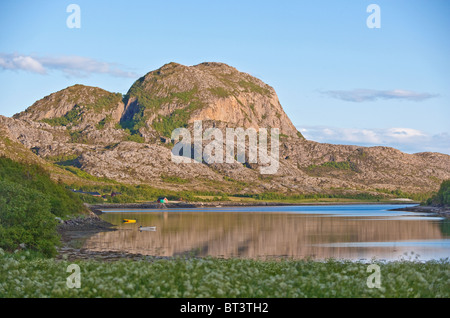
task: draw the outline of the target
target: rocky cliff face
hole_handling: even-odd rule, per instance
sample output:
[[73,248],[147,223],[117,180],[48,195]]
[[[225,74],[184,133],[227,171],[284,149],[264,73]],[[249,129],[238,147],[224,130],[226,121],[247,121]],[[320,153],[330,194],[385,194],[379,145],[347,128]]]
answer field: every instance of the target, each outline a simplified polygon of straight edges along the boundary
[[174,63],[171,63],[149,73],[135,82],[126,96],[127,103],[126,108],[122,121],[126,126],[139,131],[144,135],[155,136],[161,135],[169,137],[173,129],[188,126],[196,120],[209,121],[215,127],[223,128],[228,126],[232,127],[255,128],[279,127],[281,133],[293,137],[301,136],[285,113],[273,88],[248,74],[240,72],[234,68],[222,63],[203,63],[195,66],[189,67]]
[[[73,167],[96,177],[101,177],[128,183],[146,183],[155,186],[174,190],[189,189],[246,193],[256,193],[272,191],[294,194],[298,193],[347,192],[370,192],[377,193],[399,189],[406,192],[425,192],[437,190],[442,180],[450,178],[450,156],[436,153],[406,154],[394,149],[385,147],[365,147],[322,144],[305,140],[297,131],[281,107],[274,89],[256,78],[221,63],[205,63],[190,67],[174,63],[170,63],[146,75],[135,82],[125,97],[98,88],[76,85],[50,95],[38,101],[25,111],[10,118],[0,116],[0,154],[22,160],[26,158],[53,168],[52,172],[70,183],[72,174],[63,168]],[[259,166],[250,162],[221,164],[191,163],[178,164],[171,160],[172,145],[167,143],[173,129],[183,127],[191,128],[195,120],[202,120],[204,127],[233,128],[280,128],[280,160],[277,172],[272,175],[261,175]],[[173,176],[185,182],[173,182]]]

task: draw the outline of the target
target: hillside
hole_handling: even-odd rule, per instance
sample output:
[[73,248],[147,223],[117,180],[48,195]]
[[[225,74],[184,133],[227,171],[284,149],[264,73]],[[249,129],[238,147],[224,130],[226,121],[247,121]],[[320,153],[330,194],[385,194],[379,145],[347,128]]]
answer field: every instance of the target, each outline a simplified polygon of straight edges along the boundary
[[[282,193],[289,195],[322,193],[339,194],[367,193],[385,195],[400,195],[404,193],[429,193],[438,190],[442,181],[450,178],[450,156],[437,153],[406,154],[389,147],[366,147],[323,144],[306,140],[296,129],[284,111],[273,88],[254,77],[222,63],[203,63],[192,67],[170,63],[138,79],[124,96],[98,88],[79,85],[69,87],[39,100],[25,111],[10,118],[0,116],[0,154],[20,160],[32,158],[67,183],[74,181],[95,184],[118,182],[129,184],[144,184],[173,191],[187,190],[224,192],[233,194]],[[262,175],[258,165],[250,162],[221,164],[179,164],[172,161],[170,135],[173,129],[183,127],[191,129],[195,120],[202,120],[204,129],[212,126],[220,129],[241,127],[246,128],[280,128],[280,162],[277,174]]]

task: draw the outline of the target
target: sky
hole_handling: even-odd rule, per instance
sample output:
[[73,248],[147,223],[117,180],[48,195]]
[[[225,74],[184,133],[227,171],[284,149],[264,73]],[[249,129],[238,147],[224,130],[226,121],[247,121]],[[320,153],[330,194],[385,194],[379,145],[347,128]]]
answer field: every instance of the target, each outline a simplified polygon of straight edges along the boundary
[[[366,146],[391,146],[408,153],[431,151],[450,154],[450,0],[319,0],[313,1],[291,0],[220,0],[126,0],[2,0],[0,4],[0,115],[9,116],[24,110],[45,96],[75,84],[89,85],[125,94],[135,80],[171,61],[190,66],[206,62],[223,62],[260,79],[275,88],[283,108],[299,131],[308,139],[320,142]],[[72,3],[80,8],[79,19],[72,15],[77,12],[67,9]],[[380,15],[374,16],[377,11],[367,11],[370,4],[378,5]],[[374,22],[379,27],[369,28]]]

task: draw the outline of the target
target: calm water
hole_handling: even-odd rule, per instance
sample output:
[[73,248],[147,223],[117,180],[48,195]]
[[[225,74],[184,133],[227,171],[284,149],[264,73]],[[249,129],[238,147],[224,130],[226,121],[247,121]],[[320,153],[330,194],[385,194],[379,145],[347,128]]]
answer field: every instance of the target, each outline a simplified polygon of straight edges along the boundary
[[[102,218],[118,226],[118,231],[97,234],[85,243],[86,248],[98,251],[104,250],[140,253],[145,255],[172,256],[191,254],[202,256],[256,258],[288,257],[297,259],[309,257],[316,259],[334,258],[355,260],[376,258],[389,260],[410,259],[430,260],[450,257],[450,221],[433,215],[408,212],[387,211],[393,208],[405,207],[408,205],[340,205],[338,206],[305,206],[185,209],[155,210],[106,210]],[[145,227],[156,226],[156,232],[138,231],[141,225]],[[123,218],[136,219],[138,224],[122,224]]]

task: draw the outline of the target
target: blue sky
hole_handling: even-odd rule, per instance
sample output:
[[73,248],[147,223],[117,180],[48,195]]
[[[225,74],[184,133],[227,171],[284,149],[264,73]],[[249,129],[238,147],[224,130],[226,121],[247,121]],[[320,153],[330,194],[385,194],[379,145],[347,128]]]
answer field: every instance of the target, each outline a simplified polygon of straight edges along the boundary
[[[206,61],[223,62],[255,76],[274,87],[286,112],[294,124],[308,139],[324,142],[370,146],[379,145],[392,146],[406,152],[436,151],[450,154],[450,36],[450,2],[446,0],[349,0],[287,1],[241,0],[205,1],[195,0],[147,1],[93,0],[88,1],[8,0],[0,2],[0,85],[2,92],[0,99],[0,115],[10,116],[25,109],[35,101],[51,93],[77,83],[100,87],[110,91],[125,93],[137,78],[171,61],[191,66]],[[81,28],[68,29],[66,7],[73,3],[81,7]],[[381,29],[370,29],[365,22],[370,14],[365,11],[372,2],[381,8]]]

